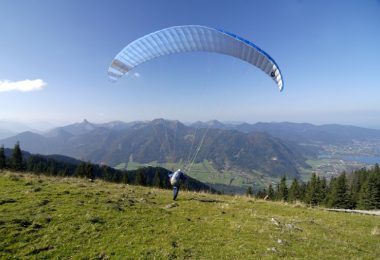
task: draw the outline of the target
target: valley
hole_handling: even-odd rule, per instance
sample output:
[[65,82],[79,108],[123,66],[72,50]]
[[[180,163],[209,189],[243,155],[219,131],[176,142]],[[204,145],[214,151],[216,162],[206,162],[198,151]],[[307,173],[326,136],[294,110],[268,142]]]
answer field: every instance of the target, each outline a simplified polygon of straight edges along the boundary
[[334,125],[315,126],[310,124],[285,123],[228,124],[215,121],[184,124],[176,120],[155,119],[150,121],[123,122],[119,121],[97,124],[84,120],[82,122],[55,128],[45,133],[23,132],[0,141],[6,147],[12,148],[16,142],[20,141],[22,148],[30,153],[51,154],[59,154],[110,166],[119,169],[135,169],[145,165],[161,166],[170,170],[183,169],[189,175],[212,186],[224,193],[244,193],[250,185],[255,192],[267,187],[270,183],[277,184],[281,175],[286,175],[289,182],[293,177],[307,182],[313,173],[330,178],[344,171],[349,172],[360,168],[367,167],[379,162],[380,131],[350,126]]

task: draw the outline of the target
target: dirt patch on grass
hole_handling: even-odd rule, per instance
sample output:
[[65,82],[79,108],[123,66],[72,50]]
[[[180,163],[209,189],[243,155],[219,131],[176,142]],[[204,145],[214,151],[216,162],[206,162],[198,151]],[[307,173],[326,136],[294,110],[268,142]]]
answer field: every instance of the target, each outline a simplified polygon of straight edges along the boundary
[[328,211],[334,211],[338,212],[353,213],[369,215],[380,216],[380,210],[358,210],[342,209],[325,209]]
[[188,200],[193,200],[206,203],[222,203],[225,201],[213,199],[203,198],[192,198]]

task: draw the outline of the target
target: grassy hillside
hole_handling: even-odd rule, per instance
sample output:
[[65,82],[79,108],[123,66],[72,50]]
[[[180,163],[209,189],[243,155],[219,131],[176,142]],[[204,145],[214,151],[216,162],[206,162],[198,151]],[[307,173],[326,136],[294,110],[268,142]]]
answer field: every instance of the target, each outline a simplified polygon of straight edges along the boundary
[[380,218],[375,216],[358,215],[313,209],[273,202],[268,202],[242,197],[236,197],[186,192],[180,192],[178,201],[173,204],[170,191],[134,186],[107,183],[99,181],[91,182],[82,179],[42,177],[25,174],[6,173],[0,173],[0,258],[44,258],[105,259],[110,258],[121,259],[172,259],[176,258],[213,259],[243,259],[289,257],[318,259],[319,258],[357,258],[372,259],[380,257]]

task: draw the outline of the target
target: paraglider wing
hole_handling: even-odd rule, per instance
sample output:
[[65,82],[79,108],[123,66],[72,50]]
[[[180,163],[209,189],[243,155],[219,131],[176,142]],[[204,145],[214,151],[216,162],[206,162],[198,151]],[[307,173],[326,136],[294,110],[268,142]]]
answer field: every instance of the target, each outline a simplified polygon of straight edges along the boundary
[[188,25],[186,26],[177,26],[164,29],[144,36],[128,44],[113,60],[108,70],[108,75],[111,80],[117,80],[135,67],[142,63],[161,56],[175,53],[186,52],[213,52],[227,55],[235,57],[247,62],[257,67],[273,79],[281,92],[284,86],[282,74],[277,64],[267,53],[251,42],[231,33],[216,29],[197,25]]

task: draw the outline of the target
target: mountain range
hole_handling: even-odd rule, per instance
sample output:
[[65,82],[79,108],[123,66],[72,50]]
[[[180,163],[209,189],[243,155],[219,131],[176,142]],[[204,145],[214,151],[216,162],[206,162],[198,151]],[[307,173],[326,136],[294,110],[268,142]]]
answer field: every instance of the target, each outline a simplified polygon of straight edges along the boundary
[[128,122],[116,121],[100,124],[95,124],[83,119],[82,122],[55,128],[42,134],[28,131],[0,140],[0,144],[12,148],[18,140],[23,150],[40,154],[59,154],[97,163],[104,163],[111,166],[129,162],[148,163],[154,162],[165,163],[183,162],[184,163],[209,161],[218,170],[256,171],[271,176],[279,176],[286,174],[290,177],[299,177],[299,167],[308,168],[305,159],[316,156],[317,152],[314,146],[304,144],[349,144],[356,140],[363,140],[380,139],[380,130],[375,130],[351,126],[333,125],[316,126],[311,124],[285,123],[227,124],[218,121],[198,122],[186,125],[178,121],[159,119],[149,121],[142,121]]
[[308,167],[305,163],[305,155],[311,154],[308,150],[294,143],[271,136],[263,132],[243,132],[235,129],[205,128],[185,125],[178,121],[172,121],[161,119],[157,119],[152,121],[127,123],[118,121],[102,124],[95,124],[87,121],[56,128],[43,134],[27,131],[0,141],[6,147],[13,147],[18,140],[23,149],[32,153],[47,154],[60,154],[73,157],[82,160],[87,160],[97,163],[103,163],[113,166],[125,162],[149,163],[155,161],[162,163],[167,162],[188,162],[192,160],[197,163],[206,160],[212,162],[214,167],[219,170],[228,170],[233,169],[243,171],[256,171],[275,176],[285,174],[296,177],[300,174],[297,169],[299,166]]
[[375,139],[380,139],[380,130],[364,128],[355,126],[334,124],[319,125],[315,125],[307,123],[277,122],[260,122],[253,124],[246,123],[234,124],[228,124],[222,123],[216,120],[205,122],[196,122],[188,125],[193,127],[204,128],[214,128],[228,130],[237,130],[244,133],[259,132],[264,132],[272,136],[285,140],[295,142],[299,144],[302,143],[311,144],[315,143],[333,145],[341,145],[350,144],[354,141],[367,141]]

